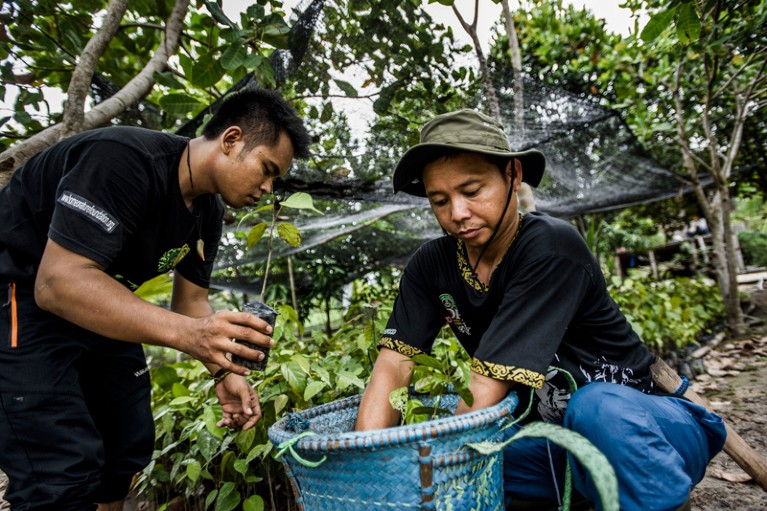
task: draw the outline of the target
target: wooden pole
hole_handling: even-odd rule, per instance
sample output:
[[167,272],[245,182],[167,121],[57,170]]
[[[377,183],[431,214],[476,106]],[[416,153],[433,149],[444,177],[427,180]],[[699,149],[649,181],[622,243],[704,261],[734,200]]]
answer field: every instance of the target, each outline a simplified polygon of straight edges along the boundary
[[[724,451],[749,475],[757,482],[761,488],[767,491],[767,460],[746,443],[744,439],[725,421],[727,436]],[[651,368],[654,380],[663,392],[674,393],[682,383],[681,377],[661,359],[657,358]],[[688,388],[682,396],[694,403],[712,410],[707,400]]]

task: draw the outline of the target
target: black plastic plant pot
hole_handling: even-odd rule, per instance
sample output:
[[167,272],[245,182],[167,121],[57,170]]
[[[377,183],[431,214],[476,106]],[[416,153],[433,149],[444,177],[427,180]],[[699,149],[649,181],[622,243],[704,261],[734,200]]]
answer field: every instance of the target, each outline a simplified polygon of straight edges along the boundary
[[[236,355],[232,355],[232,361],[249,369],[259,371],[264,370],[267,364],[269,353],[269,349],[240,339],[235,339],[235,342],[239,343],[249,348],[262,352],[265,356],[263,360],[259,361],[254,361],[246,359]],[[277,315],[279,314],[275,309],[261,302],[252,302],[243,305],[243,311],[250,313],[269,323],[274,328]]]

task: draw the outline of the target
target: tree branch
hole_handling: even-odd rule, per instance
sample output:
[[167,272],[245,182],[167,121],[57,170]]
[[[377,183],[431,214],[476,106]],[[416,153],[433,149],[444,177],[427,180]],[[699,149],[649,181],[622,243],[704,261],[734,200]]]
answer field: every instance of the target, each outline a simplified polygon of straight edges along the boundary
[[[82,129],[86,130],[105,125],[113,118],[148,94],[155,82],[153,77],[154,73],[164,70],[170,57],[176,50],[189,0],[176,0],[173,10],[166,24],[165,36],[153,56],[141,72],[127,83],[120,91],[85,114]],[[21,143],[17,144],[0,154],[0,187],[8,181],[12,172],[34,155],[58,141],[62,128],[62,124],[56,124]]]
[[81,131],[84,117],[84,106],[94,71],[101,57],[108,47],[119,28],[120,23],[127,9],[128,0],[111,0],[106,16],[100,29],[90,38],[83,51],[72,75],[67,92],[67,100],[64,108],[62,126],[59,135],[60,140]]

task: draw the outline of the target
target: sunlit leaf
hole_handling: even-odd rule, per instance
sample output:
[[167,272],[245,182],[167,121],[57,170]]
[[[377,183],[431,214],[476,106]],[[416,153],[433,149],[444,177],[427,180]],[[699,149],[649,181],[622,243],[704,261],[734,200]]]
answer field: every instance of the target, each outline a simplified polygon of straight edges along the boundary
[[676,22],[677,33],[681,41],[686,42],[690,42],[697,41],[700,36],[701,28],[701,24],[694,5],[691,1],[690,3],[684,3],[680,5]]
[[676,12],[676,8],[669,8],[654,15],[643,29],[640,36],[643,41],[647,42],[651,42],[657,39],[670,25]]
[[280,203],[280,206],[295,209],[307,209],[322,213],[322,212],[315,207],[311,195],[304,192],[297,192],[292,194],[286,199]]
[[249,250],[253,248],[254,245],[260,241],[265,233],[267,226],[266,222],[261,222],[250,229],[247,235],[247,249]]
[[246,499],[243,503],[243,511],[264,511],[265,507],[264,501],[262,497],[258,495],[252,495]]
[[302,241],[302,237],[300,232],[294,225],[284,222],[277,225],[277,231],[279,236],[287,243],[291,246],[296,247],[300,246]]
[[283,410],[287,404],[289,400],[287,395],[281,394],[275,398],[274,402],[275,414],[279,414]]
[[304,392],[304,400],[309,401],[326,387],[326,383],[319,381],[311,381],[307,386]]

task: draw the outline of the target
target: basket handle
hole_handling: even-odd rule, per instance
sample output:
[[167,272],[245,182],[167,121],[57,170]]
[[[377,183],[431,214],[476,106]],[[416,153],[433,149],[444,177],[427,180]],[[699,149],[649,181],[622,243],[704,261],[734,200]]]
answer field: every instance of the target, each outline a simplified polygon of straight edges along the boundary
[[307,467],[316,468],[326,461],[327,457],[323,456],[321,460],[315,461],[305,460],[295,452],[293,445],[305,437],[316,435],[316,433],[310,431],[306,431],[287,440],[279,444],[278,451],[275,456],[277,460],[288,450],[295,460]]
[[[599,494],[603,511],[619,511],[619,505],[617,481],[614,470],[605,456],[587,439],[578,433],[555,424],[540,422],[533,422],[523,427],[511,438],[501,443],[487,442],[468,443],[467,446],[485,455],[497,452],[514,442],[523,438],[529,437],[544,438],[562,447],[571,453],[586,469],[589,473]],[[571,485],[571,478],[569,474],[569,460],[568,458],[565,495],[563,501],[563,509],[569,509]]]

